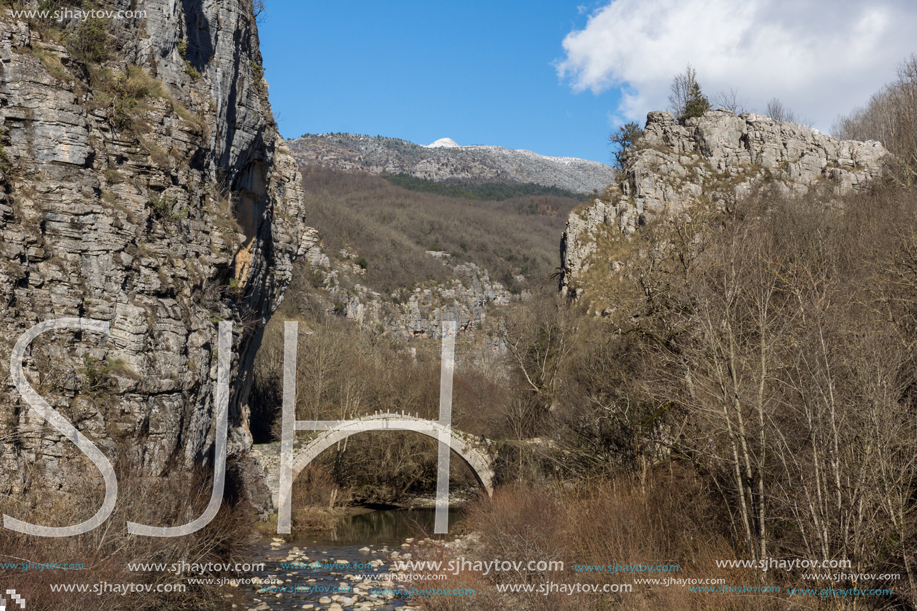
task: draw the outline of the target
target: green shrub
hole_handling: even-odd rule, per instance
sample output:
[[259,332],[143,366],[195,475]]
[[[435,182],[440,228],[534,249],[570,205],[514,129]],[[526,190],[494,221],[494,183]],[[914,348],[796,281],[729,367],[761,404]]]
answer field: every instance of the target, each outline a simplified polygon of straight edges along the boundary
[[109,58],[110,52],[106,22],[99,18],[89,18],[81,23],[67,39],[67,45],[72,54],[87,63],[96,64],[102,63]]
[[227,289],[229,293],[236,296],[240,294],[243,287],[241,283],[237,278],[234,277],[229,279],[229,281],[227,285]]
[[183,215],[173,213],[173,208],[178,198],[168,196],[164,193],[156,196],[151,193],[149,196],[154,216],[161,220],[174,220],[179,218]]
[[6,130],[0,128],[0,168],[4,173],[8,173],[11,170],[12,166],[11,162],[9,158],[2,139],[6,136]]
[[202,74],[194,68],[190,62],[186,60],[184,69],[186,73],[194,79],[201,78]]
[[148,98],[162,96],[163,92],[161,84],[153,79],[139,66],[129,66],[125,72],[114,72],[108,69],[94,70],[91,74],[95,106],[109,108],[114,126],[119,130],[132,130],[138,114],[148,108],[145,102]]
[[85,353],[82,358],[83,366],[80,372],[84,374],[85,380],[82,390],[85,394],[95,395],[112,387],[113,381],[111,375],[114,370],[124,368],[126,363],[121,359],[115,359],[113,360],[108,357],[104,359],[97,359],[93,357],[88,353]]
[[259,87],[264,74],[264,69],[262,65],[252,61],[251,64],[255,82]]
[[644,134],[636,122],[631,122],[619,127],[618,131],[612,134],[609,138],[610,143],[619,147],[619,150],[613,152],[614,163],[614,167],[623,168],[623,161],[626,151],[630,149],[637,140]]

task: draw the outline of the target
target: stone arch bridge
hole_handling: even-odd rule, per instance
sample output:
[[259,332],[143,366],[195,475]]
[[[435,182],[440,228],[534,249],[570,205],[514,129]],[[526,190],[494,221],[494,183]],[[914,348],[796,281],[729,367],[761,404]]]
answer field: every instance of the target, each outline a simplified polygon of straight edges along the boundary
[[[436,421],[403,414],[381,413],[349,420],[329,423],[329,427],[308,440],[297,440],[294,445],[293,474],[294,481],[304,468],[324,451],[330,448],[340,441],[356,434],[373,431],[413,431],[438,440],[441,433],[448,433],[448,445],[469,466],[479,482],[490,496],[493,492],[495,453],[492,442],[486,438],[473,436],[443,425]],[[280,479],[280,443],[255,445],[275,507],[279,507]]]

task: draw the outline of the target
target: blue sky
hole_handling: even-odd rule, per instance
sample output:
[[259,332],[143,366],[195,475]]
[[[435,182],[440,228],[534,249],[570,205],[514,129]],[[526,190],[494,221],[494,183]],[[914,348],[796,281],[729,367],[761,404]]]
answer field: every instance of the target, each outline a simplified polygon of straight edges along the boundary
[[608,114],[617,104],[617,91],[576,93],[562,82],[553,64],[565,57],[561,42],[568,33],[586,23],[587,14],[581,14],[575,2],[528,0],[524,2],[481,2],[476,0],[429,2],[313,2],[298,0],[269,0],[267,17],[259,29],[271,101],[282,135],[292,139],[305,133],[346,132],[397,137],[424,145],[448,136],[460,144],[489,144],[531,150],[541,154],[580,157],[608,163],[610,154],[606,142],[611,129]]
[[267,0],[267,15],[259,30],[271,100],[282,133],[287,139],[318,132],[347,132],[400,137],[423,145],[448,136],[460,144],[488,144],[609,163],[608,135],[621,121],[643,121],[648,110],[665,109],[671,78],[691,63],[705,92],[711,97],[734,88],[748,111],[762,111],[773,96],[827,134],[837,116],[867,102],[870,95],[895,78],[895,65],[917,50],[910,30],[917,21],[917,3],[912,0],[742,0],[618,0],[587,3],[554,0],[433,2],[378,1],[314,2],[306,0]]

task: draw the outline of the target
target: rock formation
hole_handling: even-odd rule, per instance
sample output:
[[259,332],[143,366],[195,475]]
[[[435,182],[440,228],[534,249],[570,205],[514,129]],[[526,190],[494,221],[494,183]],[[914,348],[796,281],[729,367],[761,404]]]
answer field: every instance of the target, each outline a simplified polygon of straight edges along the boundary
[[437,251],[427,251],[426,255],[440,259],[449,271],[449,276],[444,282],[429,280],[416,287],[397,289],[389,296],[360,284],[365,271],[352,261],[357,260],[357,253],[343,248],[333,260],[316,245],[306,253],[314,280],[315,295],[319,297],[327,312],[343,316],[367,330],[380,331],[392,337],[403,339],[424,338],[441,339],[441,323],[445,320],[457,320],[460,333],[481,329],[490,308],[508,305],[514,299],[521,299],[524,295],[514,296],[500,283],[492,280],[487,270],[472,262],[454,263],[448,253]]
[[80,32],[80,21],[43,25],[0,14],[0,125],[2,129],[0,215],[0,300],[4,311],[0,326],[0,490],[17,493],[36,480],[65,488],[87,463],[73,444],[32,413],[11,382],[8,358],[20,335],[39,321],[74,316],[111,322],[110,334],[55,332],[37,337],[27,354],[24,368],[33,388],[117,463],[116,448],[151,477],[204,462],[213,443],[212,409],[216,371],[216,333],[218,320],[234,321],[229,457],[243,460],[252,439],[247,429],[249,372],[263,323],[278,303],[291,276],[293,259],[307,251],[316,237],[302,223],[302,196],[298,170],[278,132],[270,111],[251,3],[243,0],[217,2],[150,0],[137,3],[144,17],[94,23],[106,33],[93,53],[79,54],[65,32]]
[[879,142],[841,141],[794,123],[777,121],[761,115],[745,113],[738,116],[727,110],[715,110],[679,125],[669,112],[649,112],[643,135],[625,155],[618,181],[585,208],[571,213],[561,244],[561,291],[577,297],[576,278],[588,269],[590,258],[596,254],[598,234],[608,231],[630,234],[654,215],[675,213],[697,203],[709,203],[721,206],[745,197],[764,184],[784,195],[802,195],[812,190],[827,190],[840,195],[861,189],[882,171],[882,157],[889,154]]
[[605,164],[576,158],[543,156],[529,151],[482,145],[459,146],[449,138],[441,139],[427,147],[399,139],[341,134],[323,134],[319,135],[307,135],[289,142],[294,156],[303,167],[326,168],[344,170],[360,170],[375,174],[408,174],[415,177],[439,182],[450,181],[464,181],[476,183],[494,182],[512,184],[529,183],[581,193],[590,193],[595,189],[601,190],[615,179],[615,170]]

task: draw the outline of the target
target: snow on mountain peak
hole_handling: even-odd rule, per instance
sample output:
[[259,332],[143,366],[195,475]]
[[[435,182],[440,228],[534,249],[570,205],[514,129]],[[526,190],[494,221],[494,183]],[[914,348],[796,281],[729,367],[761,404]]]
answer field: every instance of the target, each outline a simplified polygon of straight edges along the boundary
[[442,138],[427,146],[427,148],[459,148],[459,145],[455,141],[450,138]]

